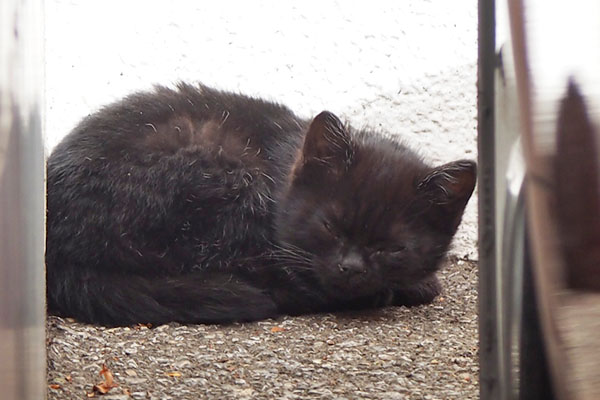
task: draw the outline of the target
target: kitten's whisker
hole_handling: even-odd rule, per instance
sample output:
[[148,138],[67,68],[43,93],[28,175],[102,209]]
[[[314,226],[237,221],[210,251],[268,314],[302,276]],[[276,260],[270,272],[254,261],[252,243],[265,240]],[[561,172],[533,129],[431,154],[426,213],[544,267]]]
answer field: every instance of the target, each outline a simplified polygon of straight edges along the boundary
[[304,254],[312,256],[312,254],[307,251],[292,244],[287,242],[280,242],[283,246],[273,243],[271,244],[276,248],[285,251],[291,252],[295,252]]
[[269,175],[264,172],[261,172],[261,175],[268,179],[274,184],[276,183],[274,179]]

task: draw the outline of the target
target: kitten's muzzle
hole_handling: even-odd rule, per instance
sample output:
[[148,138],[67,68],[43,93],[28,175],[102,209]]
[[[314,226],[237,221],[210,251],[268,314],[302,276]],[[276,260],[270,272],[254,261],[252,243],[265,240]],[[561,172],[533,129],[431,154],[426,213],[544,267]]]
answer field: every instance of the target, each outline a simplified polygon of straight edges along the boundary
[[342,258],[341,262],[337,265],[340,272],[348,275],[355,274],[363,274],[367,272],[367,268],[365,263],[362,257],[358,252],[352,251],[347,254]]

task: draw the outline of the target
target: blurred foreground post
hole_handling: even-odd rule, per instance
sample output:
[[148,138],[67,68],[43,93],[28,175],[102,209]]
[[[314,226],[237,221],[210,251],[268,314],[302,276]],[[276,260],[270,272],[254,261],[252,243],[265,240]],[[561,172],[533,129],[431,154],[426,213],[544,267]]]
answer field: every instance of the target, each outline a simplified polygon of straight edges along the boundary
[[44,183],[44,156],[42,136],[43,52],[43,9],[41,0],[1,0],[0,5],[0,396],[3,400],[44,399],[46,394],[45,328],[44,211],[45,206]]
[[600,246],[600,148],[600,21],[600,3],[583,0],[564,2],[546,2],[542,0],[508,0],[524,159],[527,166],[526,190],[529,236],[532,250],[534,284],[549,369],[556,398],[562,400],[595,400],[600,398]]

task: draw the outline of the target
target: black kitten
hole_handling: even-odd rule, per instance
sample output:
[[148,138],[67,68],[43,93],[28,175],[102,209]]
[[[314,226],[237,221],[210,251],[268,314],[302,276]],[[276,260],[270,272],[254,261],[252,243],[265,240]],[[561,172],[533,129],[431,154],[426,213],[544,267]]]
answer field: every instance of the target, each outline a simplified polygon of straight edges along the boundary
[[106,325],[167,322],[212,323],[255,320],[279,315],[371,307],[395,304],[413,305],[430,302],[440,291],[435,274],[459,223],[476,181],[475,163],[461,160],[433,169],[407,148],[393,140],[345,126],[332,113],[322,112],[311,122],[300,119],[284,106],[204,87],[180,84],[177,90],[158,87],[154,92],[135,94],[83,120],[56,148],[48,160],[47,261],[47,297],[49,312]]

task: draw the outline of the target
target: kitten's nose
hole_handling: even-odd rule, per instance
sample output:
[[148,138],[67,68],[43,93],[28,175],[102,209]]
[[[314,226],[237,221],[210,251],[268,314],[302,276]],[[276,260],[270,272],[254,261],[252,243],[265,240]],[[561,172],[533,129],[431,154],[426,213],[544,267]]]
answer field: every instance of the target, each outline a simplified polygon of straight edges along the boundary
[[358,274],[366,272],[366,268],[365,264],[361,255],[356,252],[350,252],[344,257],[339,265],[338,265],[340,272],[350,274]]

